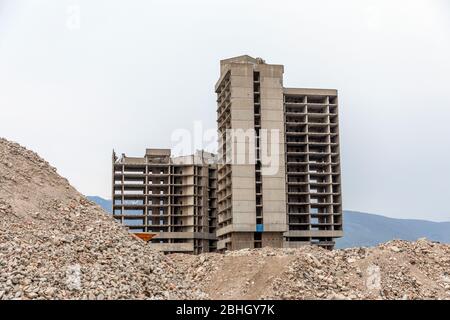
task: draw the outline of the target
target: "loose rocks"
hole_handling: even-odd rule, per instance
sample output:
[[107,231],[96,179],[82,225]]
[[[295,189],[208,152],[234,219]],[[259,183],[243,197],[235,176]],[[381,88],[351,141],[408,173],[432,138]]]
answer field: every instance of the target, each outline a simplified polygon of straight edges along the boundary
[[53,168],[36,154],[4,139],[0,139],[0,299],[183,299],[200,297],[192,283],[185,281],[184,276],[177,271],[171,259],[151,249],[143,242],[133,237],[99,207],[88,200],[68,184],[67,180],[59,176]]

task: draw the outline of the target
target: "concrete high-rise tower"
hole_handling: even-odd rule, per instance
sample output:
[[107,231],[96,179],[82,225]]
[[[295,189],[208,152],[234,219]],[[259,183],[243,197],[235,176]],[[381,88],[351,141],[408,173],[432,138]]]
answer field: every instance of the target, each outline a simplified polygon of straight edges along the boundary
[[219,136],[219,162],[217,176],[218,219],[217,223],[218,251],[267,246],[280,247],[295,247],[306,244],[316,244],[328,248],[334,247],[334,238],[342,236],[342,215],[338,115],[337,90],[284,88],[283,83],[284,66],[265,63],[262,59],[245,55],[221,61],[221,74],[216,86],[218,108],[217,117]]

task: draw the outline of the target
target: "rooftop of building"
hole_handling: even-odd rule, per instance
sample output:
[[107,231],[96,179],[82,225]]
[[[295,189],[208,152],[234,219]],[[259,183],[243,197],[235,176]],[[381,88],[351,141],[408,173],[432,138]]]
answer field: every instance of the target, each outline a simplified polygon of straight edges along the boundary
[[217,156],[213,153],[202,150],[197,150],[194,154],[188,155],[171,157],[171,149],[157,149],[147,148],[144,157],[130,157],[122,153],[120,159],[116,154],[113,149],[113,162],[116,164],[149,164],[153,163],[162,164],[166,163],[169,164],[178,164],[187,165],[194,164],[198,165],[205,164],[213,164],[217,162]]

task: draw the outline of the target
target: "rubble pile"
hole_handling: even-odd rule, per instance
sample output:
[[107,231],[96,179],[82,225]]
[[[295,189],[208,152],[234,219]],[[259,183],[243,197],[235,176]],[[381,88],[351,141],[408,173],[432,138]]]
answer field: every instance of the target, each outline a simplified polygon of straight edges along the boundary
[[4,139],[0,139],[0,299],[450,299],[450,245],[434,243],[424,239],[413,242],[395,240],[372,248],[358,248],[329,251],[313,246],[306,246],[296,249],[247,249],[229,252],[194,255],[175,254],[166,256],[149,248],[145,243],[131,235],[100,208],[79,193],[46,162],[36,154]]
[[32,152],[4,139],[0,139],[0,299],[178,299],[197,298],[202,297],[189,282],[184,281],[183,275],[178,272],[171,259],[151,249],[142,241],[132,236],[99,207],[80,194],[46,162]]
[[[399,241],[392,241],[373,248],[359,248],[331,251],[315,250],[314,254],[309,253],[297,255],[289,267],[277,280],[274,285],[279,289],[270,296],[276,298],[294,298],[361,299],[450,299],[450,291],[445,282],[446,276],[450,269],[449,261],[450,245],[436,244],[424,239],[415,242]],[[427,256],[424,252],[432,253],[433,257]]]
[[180,256],[175,257],[188,278],[196,282],[209,298],[218,299],[450,299],[450,245],[434,243],[425,239],[414,242],[396,240],[371,248],[356,248],[330,251],[312,246],[307,246],[296,249],[280,249],[268,248],[236,251],[223,254],[205,254],[187,259]]

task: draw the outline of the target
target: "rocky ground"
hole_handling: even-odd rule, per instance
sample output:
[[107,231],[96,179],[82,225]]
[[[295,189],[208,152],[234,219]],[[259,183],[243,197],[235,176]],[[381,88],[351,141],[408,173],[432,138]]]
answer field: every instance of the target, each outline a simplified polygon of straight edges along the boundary
[[269,248],[229,252],[225,254],[206,254],[195,256],[178,254],[166,256],[149,248],[145,243],[129,234],[99,207],[79,193],[46,162],[36,154],[4,139],[0,139],[0,299],[450,299],[450,245],[432,243],[424,239],[415,242],[393,241],[374,248],[360,248],[330,251],[308,246],[300,249],[273,249]]
[[450,245],[431,243],[424,238],[414,242],[392,241],[373,248],[359,248],[329,251],[316,247],[307,246],[299,249],[274,249],[270,248],[234,251],[223,254],[206,254],[188,257],[174,254],[180,269],[212,299],[450,299]]
[[126,230],[115,222],[99,207],[80,194],[47,163],[36,154],[17,145],[0,138],[0,299],[175,299],[200,298],[204,296],[177,271],[171,259],[147,247],[144,242],[131,236]]

